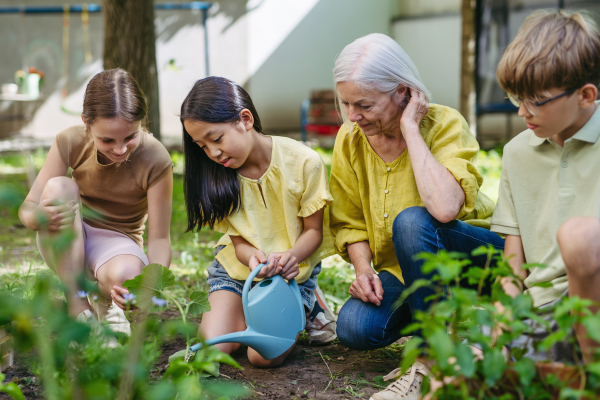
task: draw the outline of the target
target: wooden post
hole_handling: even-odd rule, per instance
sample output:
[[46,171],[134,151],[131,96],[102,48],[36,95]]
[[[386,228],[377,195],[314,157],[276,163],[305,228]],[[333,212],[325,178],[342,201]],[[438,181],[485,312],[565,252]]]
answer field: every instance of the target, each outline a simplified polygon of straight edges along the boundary
[[461,81],[460,112],[468,123],[472,133],[476,136],[477,129],[476,106],[475,74],[476,50],[475,15],[476,0],[462,0],[462,7],[461,11],[462,17],[461,63]]
[[104,28],[104,69],[122,68],[128,71],[138,82],[146,98],[149,110],[148,121],[148,127],[157,139],[161,139],[160,125],[159,96],[156,60],[156,40],[154,20],[154,0],[103,0]]
[[12,345],[12,336],[8,332],[9,324],[4,325],[0,326],[0,371],[3,371],[12,366],[14,361],[14,357]]

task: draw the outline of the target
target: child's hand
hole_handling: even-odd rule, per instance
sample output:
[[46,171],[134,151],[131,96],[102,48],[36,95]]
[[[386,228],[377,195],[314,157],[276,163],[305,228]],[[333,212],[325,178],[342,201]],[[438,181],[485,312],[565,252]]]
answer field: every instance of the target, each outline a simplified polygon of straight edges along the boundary
[[281,275],[284,279],[288,280],[296,277],[299,273],[299,267],[297,258],[289,251],[285,252],[280,252],[270,253],[268,257],[269,261],[273,260],[275,264],[276,268],[276,273]]
[[129,291],[125,288],[115,285],[111,291],[111,295],[112,299],[117,306],[124,310],[128,307],[131,309],[138,308],[130,302],[132,301],[125,298],[129,295]]
[[260,272],[257,276],[259,278],[267,278],[277,274],[275,262],[271,259],[267,259],[266,254],[261,250],[257,250],[254,254],[249,261],[249,269],[254,270],[259,264],[268,264],[262,268]]
[[78,203],[71,201],[67,203],[63,203],[57,199],[46,199],[41,201],[35,210],[36,216],[36,231],[43,228],[49,231],[54,232],[73,226],[74,221],[78,207]]

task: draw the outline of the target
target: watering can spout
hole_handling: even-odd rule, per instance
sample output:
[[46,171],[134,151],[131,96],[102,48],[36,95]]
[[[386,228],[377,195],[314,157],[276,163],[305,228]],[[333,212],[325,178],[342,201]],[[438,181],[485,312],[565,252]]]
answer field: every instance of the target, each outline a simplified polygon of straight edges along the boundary
[[[266,335],[248,329],[240,332],[235,332],[210,339],[204,342],[205,346],[215,345],[221,343],[227,343],[231,342],[244,344],[254,349],[264,358],[268,360],[278,357],[295,344],[295,339],[290,339]],[[202,343],[198,343],[190,348],[191,351],[199,351],[202,347]]]

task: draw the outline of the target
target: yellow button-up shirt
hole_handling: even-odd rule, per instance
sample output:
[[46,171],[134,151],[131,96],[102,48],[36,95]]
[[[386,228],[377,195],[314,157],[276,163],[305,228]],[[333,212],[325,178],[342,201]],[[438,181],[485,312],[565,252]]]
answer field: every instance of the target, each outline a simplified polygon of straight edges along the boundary
[[[283,252],[291,249],[304,229],[303,218],[310,216],[330,203],[332,199],[328,185],[326,167],[319,155],[313,150],[295,140],[283,137],[272,137],[273,142],[270,166],[260,179],[254,180],[238,175],[241,193],[241,209],[215,225],[214,229],[225,234],[217,244],[227,246],[218,253],[216,258],[223,266],[231,278],[245,281],[251,270],[238,260],[230,236],[241,236],[256,248],[264,251],[267,255],[272,252]],[[324,224],[322,244],[313,255],[299,264],[300,272],[296,279],[299,284],[308,279],[317,263],[324,258],[334,254],[332,239],[328,228],[328,219],[326,214]]]
[[[407,149],[393,163],[385,163],[374,151],[358,125],[344,126],[338,132],[333,153],[330,186],[334,200],[330,207],[330,226],[336,250],[346,261],[350,262],[346,245],[362,241],[368,241],[371,249],[373,266],[377,272],[387,271],[403,282],[401,267],[398,262],[392,240],[392,228],[395,217],[406,208],[414,206],[424,206],[417,187]],[[465,201],[456,218],[472,225],[489,229],[494,203],[479,190],[484,180],[475,166],[479,145],[471,133],[465,120],[455,109],[431,103],[430,108],[420,125],[420,133],[432,154],[459,182],[465,193]]]

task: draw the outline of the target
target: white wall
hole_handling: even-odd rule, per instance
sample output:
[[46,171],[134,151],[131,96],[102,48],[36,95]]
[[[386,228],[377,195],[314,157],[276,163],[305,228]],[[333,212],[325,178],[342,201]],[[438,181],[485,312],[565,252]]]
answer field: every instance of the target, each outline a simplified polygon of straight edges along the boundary
[[403,48],[411,58],[415,64],[425,85],[432,94],[432,101],[458,109],[460,102],[460,92],[461,20],[460,14],[425,18],[402,19],[393,23],[392,34],[395,39]]
[[[333,88],[332,72],[335,58],[347,44],[360,37],[375,32],[390,34],[391,9],[391,0],[374,0],[370,1],[358,0],[285,0],[289,3],[296,3],[295,7],[281,7],[274,4],[283,0],[264,1],[261,15],[249,13],[249,37],[258,39],[250,43],[249,49],[264,43],[252,33],[275,20],[293,18],[294,13],[300,13],[298,3],[302,1],[306,5],[300,11],[306,14],[289,32],[283,41],[272,51],[259,68],[254,70],[246,84],[248,90],[254,101],[266,130],[298,130],[300,123],[300,102],[309,97],[311,89]],[[309,10],[309,5],[314,4]]]

